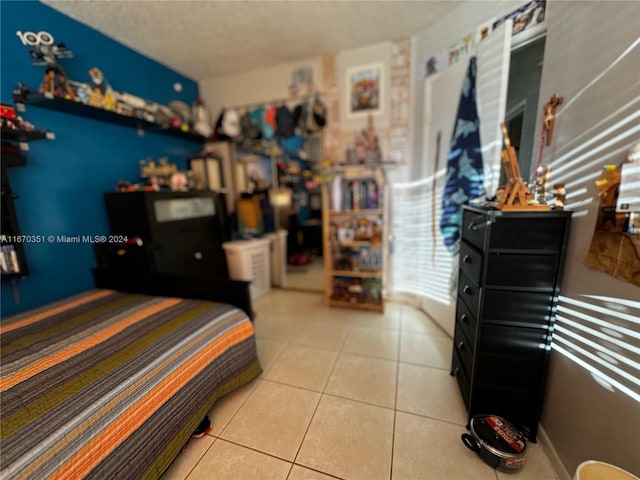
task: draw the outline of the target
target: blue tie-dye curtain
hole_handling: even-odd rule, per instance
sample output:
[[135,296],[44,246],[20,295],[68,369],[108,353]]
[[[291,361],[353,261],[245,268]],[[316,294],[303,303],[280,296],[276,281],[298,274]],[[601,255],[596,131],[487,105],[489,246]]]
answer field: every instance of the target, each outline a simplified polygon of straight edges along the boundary
[[447,159],[446,183],[442,203],[443,212],[440,223],[440,228],[443,234],[445,245],[454,256],[459,250],[460,232],[462,217],[462,205],[468,204],[470,200],[484,195],[483,164],[480,140],[479,121],[476,103],[476,57],[472,56],[470,60],[468,69],[463,83],[454,130],[451,142],[451,149]]

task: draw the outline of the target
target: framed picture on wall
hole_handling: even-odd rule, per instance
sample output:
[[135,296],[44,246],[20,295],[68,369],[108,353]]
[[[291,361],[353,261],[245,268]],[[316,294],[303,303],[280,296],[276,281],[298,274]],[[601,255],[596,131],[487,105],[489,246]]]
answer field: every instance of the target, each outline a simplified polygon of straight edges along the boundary
[[347,69],[346,74],[346,94],[347,118],[355,118],[371,114],[375,115],[379,115],[383,113],[383,77],[384,73],[382,63],[377,63]]

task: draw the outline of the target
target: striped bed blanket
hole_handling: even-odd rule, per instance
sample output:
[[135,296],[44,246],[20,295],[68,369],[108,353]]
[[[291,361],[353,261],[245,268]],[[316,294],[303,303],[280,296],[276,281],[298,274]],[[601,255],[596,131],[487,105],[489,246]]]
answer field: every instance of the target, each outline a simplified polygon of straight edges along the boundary
[[256,353],[253,325],[244,312],[230,305],[197,300],[139,295],[99,289],[83,293],[34,310],[2,319],[0,326],[1,365],[0,370],[0,448],[0,479],[157,479],[173,460],[217,399],[251,380],[262,371]]

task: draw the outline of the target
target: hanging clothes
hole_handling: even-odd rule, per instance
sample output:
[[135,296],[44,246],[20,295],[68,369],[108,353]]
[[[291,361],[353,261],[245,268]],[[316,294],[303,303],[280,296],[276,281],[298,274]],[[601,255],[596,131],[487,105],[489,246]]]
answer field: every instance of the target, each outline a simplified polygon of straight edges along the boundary
[[447,167],[446,180],[442,203],[442,216],[440,222],[440,226],[444,239],[445,246],[454,255],[459,252],[460,232],[462,217],[462,206],[469,203],[471,199],[485,195],[482,157],[480,139],[479,120],[476,102],[476,57],[472,56],[470,60],[466,75],[464,79],[451,144],[450,152],[447,158]]

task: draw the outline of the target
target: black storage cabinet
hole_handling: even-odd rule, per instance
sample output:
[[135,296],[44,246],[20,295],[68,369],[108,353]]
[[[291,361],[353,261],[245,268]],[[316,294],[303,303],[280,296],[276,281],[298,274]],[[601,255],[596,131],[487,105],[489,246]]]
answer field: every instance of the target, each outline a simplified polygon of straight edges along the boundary
[[129,239],[139,237],[143,244],[95,244],[95,252],[98,268],[117,270],[132,270],[159,274],[204,275],[220,278],[228,278],[226,259],[222,244],[229,239],[228,224],[224,196],[215,192],[175,192],[171,191],[149,192],[107,192],[104,197],[111,235],[125,236]]
[[523,432],[531,441],[535,442],[544,394],[547,368],[557,301],[561,282],[570,226],[571,212],[563,211],[537,212],[509,212],[465,206],[463,212],[462,235],[459,264],[459,275],[451,374],[455,376],[470,417],[479,414],[496,414],[509,420]]

